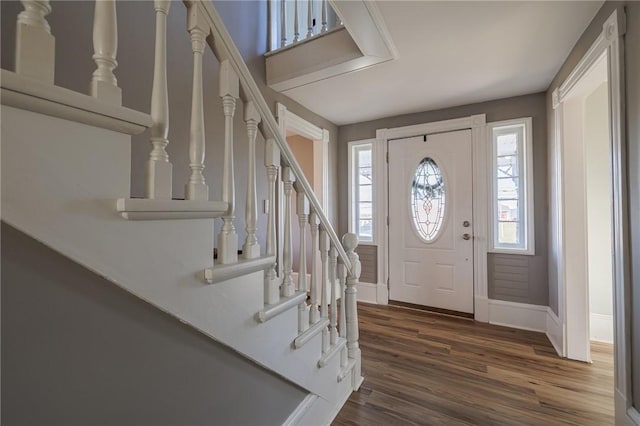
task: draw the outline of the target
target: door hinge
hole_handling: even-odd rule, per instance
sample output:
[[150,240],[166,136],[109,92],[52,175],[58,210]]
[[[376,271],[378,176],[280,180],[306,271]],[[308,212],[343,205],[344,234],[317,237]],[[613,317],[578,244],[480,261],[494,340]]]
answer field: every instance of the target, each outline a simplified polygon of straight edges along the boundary
[[391,225],[390,224],[390,221],[389,216],[387,216],[386,221],[387,222],[387,226]]
[[389,153],[387,150],[386,155],[386,162],[388,165],[389,161]]

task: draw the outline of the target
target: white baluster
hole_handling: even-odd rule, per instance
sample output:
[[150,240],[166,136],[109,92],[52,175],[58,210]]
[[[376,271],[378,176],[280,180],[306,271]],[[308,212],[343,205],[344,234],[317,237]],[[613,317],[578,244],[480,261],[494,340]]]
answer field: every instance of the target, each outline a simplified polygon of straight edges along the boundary
[[313,13],[312,8],[312,4],[313,0],[307,0],[307,6],[308,4],[307,13],[307,22],[308,30],[306,36],[308,38],[313,36],[313,16],[312,18]]
[[94,16],[93,39],[94,54],[93,57],[97,67],[93,74],[91,84],[91,95],[99,99],[112,104],[118,105],[122,105],[122,95],[121,90],[117,85],[117,80],[113,72],[117,65],[116,59],[118,42],[117,31],[117,24],[116,5],[115,0],[100,0],[94,2]]
[[359,346],[359,336],[357,306],[357,286],[359,279],[361,270],[361,266],[358,254],[354,252],[358,244],[358,239],[356,235],[352,233],[346,233],[341,240],[351,264],[351,268],[348,274],[346,282],[345,299],[345,306],[348,358],[355,360],[355,365],[352,373],[353,383],[352,385],[354,389],[358,387],[361,375],[361,352]]
[[225,264],[237,262],[237,253],[238,239],[233,221],[235,217],[235,195],[233,142],[233,118],[236,106],[236,100],[239,95],[239,80],[228,59],[221,62],[220,71],[220,81],[219,94],[223,102],[223,111],[225,118],[225,134],[222,199],[228,203],[228,210],[223,216],[223,225],[218,237],[218,248],[220,252],[220,263]]
[[294,34],[293,43],[297,43],[299,40],[299,27],[298,0],[294,0]]
[[38,1],[30,0],[21,0],[24,10],[20,12],[17,19],[16,34],[15,67],[16,73],[48,83],[53,84],[54,80],[55,56],[55,38],[51,34],[51,30],[45,16],[51,13],[52,9],[49,0]]
[[[338,280],[340,287],[340,297],[339,328],[339,333],[340,337],[346,339],[346,328],[345,305],[346,272],[346,268],[341,258],[338,258],[337,273]],[[341,366],[343,367],[347,365],[348,359],[348,354],[347,349],[345,346],[341,351]]]
[[310,324],[314,324],[319,320],[318,291],[318,272],[316,255],[319,249],[318,244],[318,218],[316,213],[312,209],[309,218],[311,237],[311,251],[312,255],[311,264],[311,276],[310,291],[311,295],[310,316]]
[[[321,298],[320,312],[321,318],[325,319],[328,318],[328,302],[327,287],[329,280],[329,271],[328,256],[330,241],[327,233],[324,229],[320,229],[320,238],[319,243],[321,258],[322,275]],[[322,331],[322,350],[325,354],[329,349],[330,345],[329,330],[326,326]]]
[[[276,239],[276,183],[278,172],[280,165],[280,151],[274,139],[269,138],[265,144],[265,164],[268,181],[268,212],[266,242],[266,255],[275,257],[277,248]],[[266,304],[275,304],[279,299],[278,283],[275,264],[274,267],[267,270],[265,276],[265,288],[264,292]]]
[[185,195],[187,200],[209,200],[209,189],[205,181],[203,173],[205,154],[205,134],[203,100],[202,60],[208,28],[201,15],[196,4],[192,3],[189,7],[187,23],[191,39],[193,55],[193,72],[191,113],[189,147],[189,166],[191,171],[189,180],[185,187]]
[[321,32],[325,32],[328,30],[327,15],[327,0],[322,0],[322,23]]
[[337,317],[338,313],[337,306],[337,291],[335,283],[336,283],[337,255],[337,250],[332,242],[329,253],[329,284],[331,291],[330,318],[330,342],[331,346],[336,345],[338,336],[337,325]]
[[151,102],[151,115],[153,122],[151,129],[151,142],[153,147],[147,165],[146,185],[145,192],[147,198],[158,199],[172,199],[172,168],[166,148],[168,144],[169,114],[167,82],[166,48],[167,15],[171,5],[171,0],[154,0],[156,19],[155,50],[154,72]]
[[[309,204],[308,200],[301,185],[297,181],[294,186],[296,191],[296,207],[299,223],[299,256],[298,279],[298,291],[307,291],[306,239],[306,226],[308,222]],[[299,331],[303,332],[309,327],[309,311],[306,302],[299,304]]]
[[285,197],[284,202],[285,214],[284,233],[283,256],[283,272],[282,295],[286,297],[294,295],[294,287],[292,277],[292,234],[291,211],[291,195],[293,187],[293,182],[295,181],[295,177],[289,167],[284,167],[282,170],[282,178]]
[[244,110],[244,119],[246,123],[249,144],[248,155],[248,170],[245,217],[246,225],[246,237],[243,249],[243,254],[246,259],[256,258],[260,256],[260,248],[256,234],[257,230],[257,217],[258,213],[257,208],[256,175],[256,136],[261,117],[252,101],[248,101],[245,105]]
[[286,0],[280,0],[281,7],[280,8],[280,20],[281,40],[280,47],[282,47],[286,46],[287,41],[286,8]]

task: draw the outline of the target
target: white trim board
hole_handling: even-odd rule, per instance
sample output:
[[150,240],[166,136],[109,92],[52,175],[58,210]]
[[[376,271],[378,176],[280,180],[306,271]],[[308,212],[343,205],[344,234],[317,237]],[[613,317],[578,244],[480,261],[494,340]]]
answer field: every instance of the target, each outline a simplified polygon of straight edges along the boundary
[[488,322],[491,324],[526,330],[547,333],[547,306],[520,303],[491,299],[487,299],[488,309]]
[[562,323],[557,315],[553,311],[549,306],[547,309],[546,334],[549,340],[560,357],[564,357],[563,330]]
[[606,315],[594,313],[590,313],[590,337],[591,341],[594,341],[608,343],[613,343],[613,315]]
[[[616,412],[616,422],[633,422],[628,412],[632,410],[631,385],[630,329],[631,325],[628,304],[631,290],[629,273],[630,255],[629,251],[628,212],[627,206],[628,200],[625,141],[626,135],[624,86],[625,82],[623,37],[626,31],[626,18],[623,7],[617,7],[605,22],[599,35],[566,80],[552,92],[552,101],[554,112],[554,137],[551,152],[553,157],[550,162],[553,170],[549,186],[557,191],[553,199],[557,214],[550,216],[551,222],[555,222],[559,237],[553,246],[552,253],[558,253],[557,263],[558,299],[559,317],[562,321],[564,332],[567,326],[567,313],[566,280],[567,274],[565,236],[564,192],[562,188],[564,184],[563,133],[563,103],[571,94],[572,89],[587,74],[602,55],[607,55],[611,150],[612,160],[612,178],[613,198],[612,203],[613,223],[614,333],[614,380]],[[582,318],[582,313],[578,321],[589,321],[588,314]],[[567,341],[567,333],[563,333],[563,340],[566,347]]]

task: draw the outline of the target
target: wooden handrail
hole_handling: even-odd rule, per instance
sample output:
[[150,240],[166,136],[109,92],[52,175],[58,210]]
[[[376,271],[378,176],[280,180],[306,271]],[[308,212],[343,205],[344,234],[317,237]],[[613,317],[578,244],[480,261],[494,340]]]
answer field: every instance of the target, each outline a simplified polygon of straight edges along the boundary
[[242,90],[240,96],[244,102],[252,101],[262,119],[260,129],[265,139],[273,138],[280,149],[283,162],[283,166],[289,166],[306,195],[313,210],[316,214],[322,227],[326,232],[335,247],[342,262],[350,274],[352,267],[351,263],[336,233],[322,208],[318,199],[286,141],[284,136],[280,133],[278,125],[273,114],[251,74],[221,18],[209,0],[184,0],[184,4],[196,6],[203,13],[203,17],[209,24],[211,33],[207,38],[207,42],[220,63],[227,59],[238,76]]

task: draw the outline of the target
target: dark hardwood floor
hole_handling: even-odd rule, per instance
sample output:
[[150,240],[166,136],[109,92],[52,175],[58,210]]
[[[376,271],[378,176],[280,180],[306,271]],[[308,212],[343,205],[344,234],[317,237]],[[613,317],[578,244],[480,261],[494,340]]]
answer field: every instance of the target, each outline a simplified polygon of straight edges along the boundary
[[612,345],[593,343],[592,348],[593,365],[560,359],[544,334],[479,323],[469,320],[398,307],[359,304],[360,346],[362,350],[364,382],[358,392],[354,392],[334,421],[333,425],[383,425],[406,424],[435,425],[614,425]]

